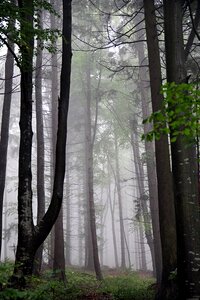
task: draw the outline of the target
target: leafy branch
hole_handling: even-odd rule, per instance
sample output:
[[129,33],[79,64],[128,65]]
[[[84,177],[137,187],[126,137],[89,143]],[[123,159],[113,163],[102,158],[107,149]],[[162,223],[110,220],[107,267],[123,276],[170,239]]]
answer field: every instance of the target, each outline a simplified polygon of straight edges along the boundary
[[143,122],[143,124],[150,123],[152,124],[152,130],[146,134],[142,136],[142,139],[146,139],[147,141],[158,140],[160,139],[161,135],[166,134],[170,136],[171,142],[175,142],[178,136],[183,136],[187,138],[194,138],[199,135],[200,131],[200,92],[197,85],[198,84],[186,83],[177,84],[173,82],[164,84],[161,89],[161,93],[164,95],[164,99],[162,109],[157,111],[153,113],[147,118]]

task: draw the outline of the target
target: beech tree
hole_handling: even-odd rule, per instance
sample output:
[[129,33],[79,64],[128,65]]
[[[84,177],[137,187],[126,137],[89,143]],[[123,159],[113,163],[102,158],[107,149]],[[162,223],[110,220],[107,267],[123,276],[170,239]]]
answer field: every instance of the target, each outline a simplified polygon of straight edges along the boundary
[[[161,242],[162,248],[162,286],[160,290],[160,295],[161,299],[165,299],[165,290],[168,290],[171,286],[171,282],[169,282],[170,273],[175,270],[177,261],[176,260],[176,228],[175,221],[174,200],[172,180],[172,175],[170,167],[170,160],[168,140],[167,135],[162,135],[160,139],[155,141],[156,163],[157,178],[158,186],[159,217]],[[152,106],[153,112],[160,110],[162,106],[163,96],[160,92],[160,88],[162,83],[161,66],[159,48],[158,35],[156,25],[156,19],[154,1],[148,1],[144,0],[144,5],[145,19],[147,42],[149,66],[149,71],[151,92]],[[171,298],[169,290],[167,293]]]
[[67,118],[69,103],[70,80],[71,66],[71,0],[67,1],[63,1],[62,57],[61,78],[60,94],[58,112],[58,127],[56,149],[56,156],[54,182],[52,197],[48,210],[38,224],[35,227],[33,223],[32,204],[32,195],[31,180],[32,182],[31,165],[32,133],[32,69],[34,42],[34,35],[33,20],[34,8],[33,1],[25,0],[19,0],[18,2],[20,17],[20,26],[21,34],[25,39],[21,49],[21,64],[20,68],[21,74],[21,100],[20,123],[20,140],[19,163],[19,177],[18,200],[18,240],[15,264],[14,272],[11,280],[11,284],[22,286],[25,282],[25,275],[32,275],[34,257],[37,250],[49,233],[58,215],[62,204],[63,192],[63,186],[65,171],[65,161],[67,129]]
[[[175,141],[171,143],[172,163],[172,168],[174,181],[176,218],[177,240],[177,272],[179,291],[179,297],[183,299],[186,297],[190,298],[200,296],[199,268],[200,242],[199,228],[200,224],[198,188],[197,155],[195,137],[187,138],[180,134]],[[167,81],[179,84],[187,82],[186,60],[185,59],[183,35],[183,16],[182,1],[173,1],[164,0],[164,7],[165,43]],[[172,91],[172,96],[176,100],[171,108],[173,110],[178,106],[180,101]],[[182,111],[176,116],[176,120],[187,112]],[[172,133],[176,129],[171,128]]]

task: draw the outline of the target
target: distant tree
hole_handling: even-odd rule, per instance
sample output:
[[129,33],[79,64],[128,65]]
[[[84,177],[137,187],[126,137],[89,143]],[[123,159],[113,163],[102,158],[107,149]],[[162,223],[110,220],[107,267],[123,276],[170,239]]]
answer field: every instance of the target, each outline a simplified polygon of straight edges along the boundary
[[93,180],[93,152],[94,142],[96,131],[96,125],[94,125],[93,136],[92,133],[92,128],[91,109],[92,93],[91,95],[92,90],[91,79],[91,59],[88,55],[86,70],[86,104],[85,113],[86,111],[85,118],[85,134],[86,140],[85,145],[86,147],[85,151],[86,159],[86,193],[87,205],[89,220],[86,222],[89,222],[87,226],[89,230],[88,233],[88,237],[91,238],[92,246],[93,260],[94,267],[96,274],[97,279],[102,280],[102,276],[99,259],[97,239],[96,221],[95,210],[94,196],[93,185],[94,185]]
[[119,215],[120,229],[120,233],[121,251],[121,268],[124,269],[126,268],[125,251],[125,232],[124,227],[123,208],[122,202],[121,185],[120,173],[119,162],[119,151],[118,147],[116,134],[114,132],[114,138],[115,164],[115,168],[116,172],[115,176],[117,192],[119,208]]

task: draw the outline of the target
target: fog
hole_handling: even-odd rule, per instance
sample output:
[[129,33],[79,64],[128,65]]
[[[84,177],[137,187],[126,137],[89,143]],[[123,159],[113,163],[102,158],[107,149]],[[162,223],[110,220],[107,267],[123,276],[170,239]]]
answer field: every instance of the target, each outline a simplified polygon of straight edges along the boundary
[[[74,12],[73,25],[73,49],[70,106],[68,117],[67,149],[66,154],[66,169],[63,204],[63,220],[65,251],[66,260],[68,265],[87,267],[88,239],[89,234],[87,225],[89,216],[87,205],[89,194],[93,191],[100,263],[102,268],[109,268],[124,267],[134,270],[152,271],[152,258],[150,248],[147,241],[147,235],[152,235],[152,230],[149,201],[149,192],[147,172],[147,159],[154,160],[153,153],[148,157],[145,151],[145,144],[142,138],[144,127],[142,123],[144,116],[141,97],[145,94],[148,99],[144,99],[150,111],[149,98],[150,94],[148,76],[148,71],[146,67],[146,46],[143,42],[143,72],[147,72],[142,86],[138,84],[141,70],[137,66],[141,65],[138,46],[126,44],[126,36],[117,37],[116,30],[128,29],[129,16],[126,21],[118,14],[109,20],[90,4],[81,11],[77,11],[80,5],[75,1],[73,5]],[[6,182],[4,201],[3,226],[3,237],[2,260],[14,260],[17,243],[17,215],[19,128],[19,115],[20,79],[18,69],[15,65],[12,100]],[[44,129],[45,171],[45,196],[46,210],[50,200],[52,189],[52,180],[54,169],[54,151],[57,108],[61,62],[61,41],[59,37],[54,45],[57,49],[54,54],[43,49],[42,74],[42,108]],[[32,150],[33,204],[34,222],[37,223],[37,146],[35,100],[33,106],[33,146]],[[44,243],[43,264],[49,264],[53,258],[52,233]],[[43,27],[53,26],[49,15],[46,11],[43,16]],[[4,77],[5,52],[1,50],[1,56],[0,65],[1,77]],[[1,106],[4,98],[4,80],[1,84]],[[61,19],[55,16],[55,24],[60,30]],[[140,38],[145,37],[142,29]],[[37,54],[34,59],[34,65],[36,60]],[[59,4],[57,8],[59,14]]]

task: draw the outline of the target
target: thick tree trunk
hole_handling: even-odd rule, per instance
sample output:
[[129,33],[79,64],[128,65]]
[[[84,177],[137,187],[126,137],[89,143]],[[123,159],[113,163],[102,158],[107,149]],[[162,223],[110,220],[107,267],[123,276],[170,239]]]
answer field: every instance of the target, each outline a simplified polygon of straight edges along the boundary
[[21,30],[29,47],[22,46],[21,50],[22,54],[21,81],[21,104],[20,127],[21,134],[20,139],[19,168],[18,208],[19,221],[18,226],[18,242],[14,272],[10,282],[15,285],[22,285],[25,275],[31,275],[33,270],[33,262],[36,251],[43,242],[49,233],[58,216],[62,204],[63,192],[63,187],[65,171],[66,138],[67,136],[67,119],[69,104],[70,78],[71,70],[71,23],[72,19],[71,12],[71,0],[67,1],[63,0],[63,34],[62,45],[63,51],[62,56],[61,79],[61,87],[59,104],[58,127],[56,150],[56,157],[55,168],[54,185],[52,199],[49,207],[46,213],[38,225],[34,227],[33,222],[32,209],[31,170],[32,127],[31,129],[32,109],[32,69],[33,47],[33,36],[28,32],[33,24],[33,3],[27,0],[19,1],[19,7],[23,9],[21,14],[30,26],[24,26],[24,23],[21,24]]
[[[145,147],[147,167],[147,172],[149,192],[149,197],[151,216],[152,220],[153,242],[154,251],[153,266],[153,271],[158,283],[160,283],[162,274],[162,261],[161,244],[159,224],[158,203],[157,179],[156,174],[156,167],[155,158],[154,143],[145,141]],[[142,113],[143,119],[147,118],[150,114],[149,97],[150,90],[149,89],[149,80],[147,64],[147,58],[145,52],[145,45],[143,41],[145,33],[143,18],[144,15],[138,14],[136,18],[138,25],[137,39],[141,41],[136,45],[136,47],[138,53],[139,67],[139,78],[138,85],[141,97],[142,107]],[[149,131],[149,124],[145,123],[144,126],[144,135]],[[139,1],[142,7],[143,1]]]
[[[194,137],[189,140],[180,135],[175,142],[171,144],[172,162],[172,167],[174,180],[175,194],[176,221],[177,229],[177,271],[180,299],[200,297],[200,287],[199,274],[200,264],[199,260],[200,254],[200,237],[199,230],[200,226],[198,194],[197,158],[196,147]],[[182,17],[183,13],[181,0],[172,1],[164,0],[164,14],[165,36],[166,57],[167,79],[168,82],[182,83],[186,81],[186,74],[184,50],[183,38]]]
[[63,222],[63,211],[62,206],[58,217],[55,224],[55,240],[56,238],[54,245],[55,245],[54,252],[54,261],[53,265],[54,277],[58,278],[58,279],[63,281],[66,285],[65,265],[64,246],[64,241]]
[[[32,190],[31,185],[32,181],[31,162],[32,140],[32,73],[34,38],[33,33],[27,32],[26,26],[22,21],[21,26],[21,31],[27,45],[21,47],[22,62],[21,73],[21,93],[20,124],[20,137],[19,160],[19,169],[18,174],[19,178],[18,189],[18,240],[14,273],[13,281],[18,280],[17,275],[20,279],[22,278],[21,273],[24,276],[32,274],[33,268],[33,262],[35,254],[37,248],[35,243],[33,243],[34,231],[32,208]],[[25,10],[20,14],[30,26],[33,31],[33,1],[24,0],[26,1],[18,1],[19,8]]]
[[[158,199],[159,211],[160,229],[162,252],[162,261],[163,265],[162,272],[162,285],[160,299],[171,299],[173,296],[173,291],[172,289],[172,296],[169,291],[166,291],[170,285],[169,279],[170,275],[176,268],[177,261],[176,256],[176,233],[175,216],[174,201],[172,179],[170,164],[170,160],[168,140],[168,136],[162,136],[159,141],[155,141],[156,163],[158,190]],[[162,106],[163,97],[160,92],[160,88],[162,83],[161,68],[159,50],[157,29],[156,26],[156,21],[154,1],[150,0],[144,0],[145,18],[147,41],[149,65],[150,82],[153,112],[160,110]]]

